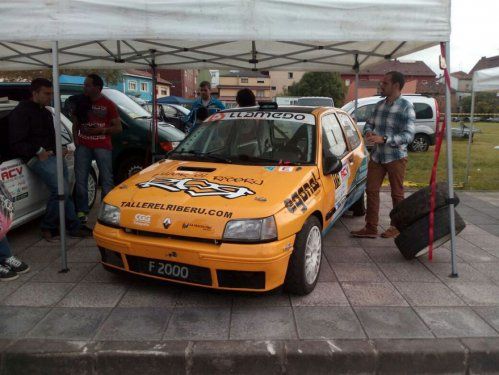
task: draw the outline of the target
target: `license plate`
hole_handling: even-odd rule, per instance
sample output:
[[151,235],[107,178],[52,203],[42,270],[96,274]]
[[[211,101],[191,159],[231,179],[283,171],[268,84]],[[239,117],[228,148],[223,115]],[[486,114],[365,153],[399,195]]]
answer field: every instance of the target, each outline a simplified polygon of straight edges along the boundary
[[157,276],[167,279],[171,279],[206,285],[212,285],[211,273],[209,268],[202,267],[175,262],[131,256],[127,256],[127,260],[131,271]]

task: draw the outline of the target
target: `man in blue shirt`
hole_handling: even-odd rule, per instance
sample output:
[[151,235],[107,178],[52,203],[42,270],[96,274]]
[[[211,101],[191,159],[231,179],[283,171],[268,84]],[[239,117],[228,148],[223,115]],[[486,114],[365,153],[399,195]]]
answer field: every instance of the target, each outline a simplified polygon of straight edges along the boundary
[[[367,141],[375,144],[375,149],[371,154],[368,169],[366,193],[367,197],[366,224],[364,228],[351,232],[353,237],[377,238],[377,230],[379,218],[379,207],[380,201],[379,194],[381,186],[386,174],[388,174],[391,192],[393,207],[405,198],[403,184],[407,162],[407,146],[413,141],[415,130],[415,112],[412,103],[401,97],[401,91],[405,82],[404,76],[399,72],[392,71],[385,74],[380,84],[381,94],[386,98],[378,102],[371,116],[364,127],[364,133]],[[385,238],[394,238],[400,233],[391,223],[390,227],[380,235]]]
[[202,81],[200,84],[200,95],[194,102],[188,119],[187,120],[187,125],[186,129],[187,133],[191,132],[196,128],[197,113],[199,108],[204,107],[208,109],[208,115],[211,115],[221,110],[225,109],[225,106],[217,99],[211,96],[211,84],[207,81]]

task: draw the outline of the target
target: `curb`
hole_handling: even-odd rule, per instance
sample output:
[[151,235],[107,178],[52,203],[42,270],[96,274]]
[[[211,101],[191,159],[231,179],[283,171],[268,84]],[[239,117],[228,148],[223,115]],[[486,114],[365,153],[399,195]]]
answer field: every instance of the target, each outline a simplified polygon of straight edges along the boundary
[[195,341],[127,342],[114,341],[96,342],[37,340],[0,341],[1,358],[1,374],[117,374],[121,375],[134,374],[289,374],[353,374],[357,373],[408,374],[416,373],[435,374],[499,374],[499,338],[467,338],[463,339],[414,339],[346,340],[228,341]]

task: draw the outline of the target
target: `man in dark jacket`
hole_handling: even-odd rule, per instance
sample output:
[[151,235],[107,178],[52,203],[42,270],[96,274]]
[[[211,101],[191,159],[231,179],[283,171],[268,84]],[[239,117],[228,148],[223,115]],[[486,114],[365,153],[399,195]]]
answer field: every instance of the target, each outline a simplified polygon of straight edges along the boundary
[[[28,101],[21,102],[12,112],[9,119],[9,140],[10,150],[14,157],[20,157],[28,166],[49,188],[50,194],[45,215],[41,224],[42,236],[48,241],[52,241],[57,237],[59,220],[57,177],[55,135],[52,113],[44,107],[51,105],[52,95],[52,82],[42,78],[37,78],[32,81],[30,89],[33,97]],[[91,230],[81,225],[76,215],[72,198],[69,190],[67,165],[63,163],[64,178],[66,226],[71,237],[88,237],[92,235]]]

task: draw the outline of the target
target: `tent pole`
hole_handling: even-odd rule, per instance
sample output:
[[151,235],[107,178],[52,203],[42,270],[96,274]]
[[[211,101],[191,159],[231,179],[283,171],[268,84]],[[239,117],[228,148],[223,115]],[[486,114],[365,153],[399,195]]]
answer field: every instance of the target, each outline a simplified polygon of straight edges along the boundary
[[156,161],[157,153],[158,131],[157,105],[157,66],[155,62],[155,51],[151,49],[152,57],[150,66],[152,75],[152,115],[153,127],[152,142],[151,153],[152,151],[151,159],[151,163],[154,163]]
[[355,57],[355,63],[354,67],[355,73],[355,98],[354,113],[356,114],[358,106],[358,95],[359,75],[359,70],[358,54],[356,54]]
[[466,168],[465,179],[465,184],[466,188],[469,188],[468,184],[469,184],[470,169],[471,165],[471,144],[473,136],[474,122],[474,115],[475,99],[474,82],[474,78],[473,76],[472,83],[472,96],[471,103],[470,126],[470,132],[468,137],[467,156]]
[[[456,238],[455,229],[455,215],[453,177],[452,131],[452,129],[449,121],[451,117],[451,94],[449,85],[446,84],[446,94],[445,117],[447,125],[446,128],[446,139],[447,161],[448,192],[449,200],[449,210],[451,242],[451,261],[452,271],[450,277],[457,277],[455,247]],[[445,45],[445,61],[447,69],[450,69],[450,42],[448,41],[444,43]]]
[[63,167],[62,142],[61,133],[61,111],[60,98],[59,75],[58,42],[54,40],[52,48],[52,72],[54,96],[55,124],[56,151],[57,171],[58,196],[59,204],[60,231],[61,243],[61,272],[68,272],[66,252],[66,239],[65,216],[65,199]]

